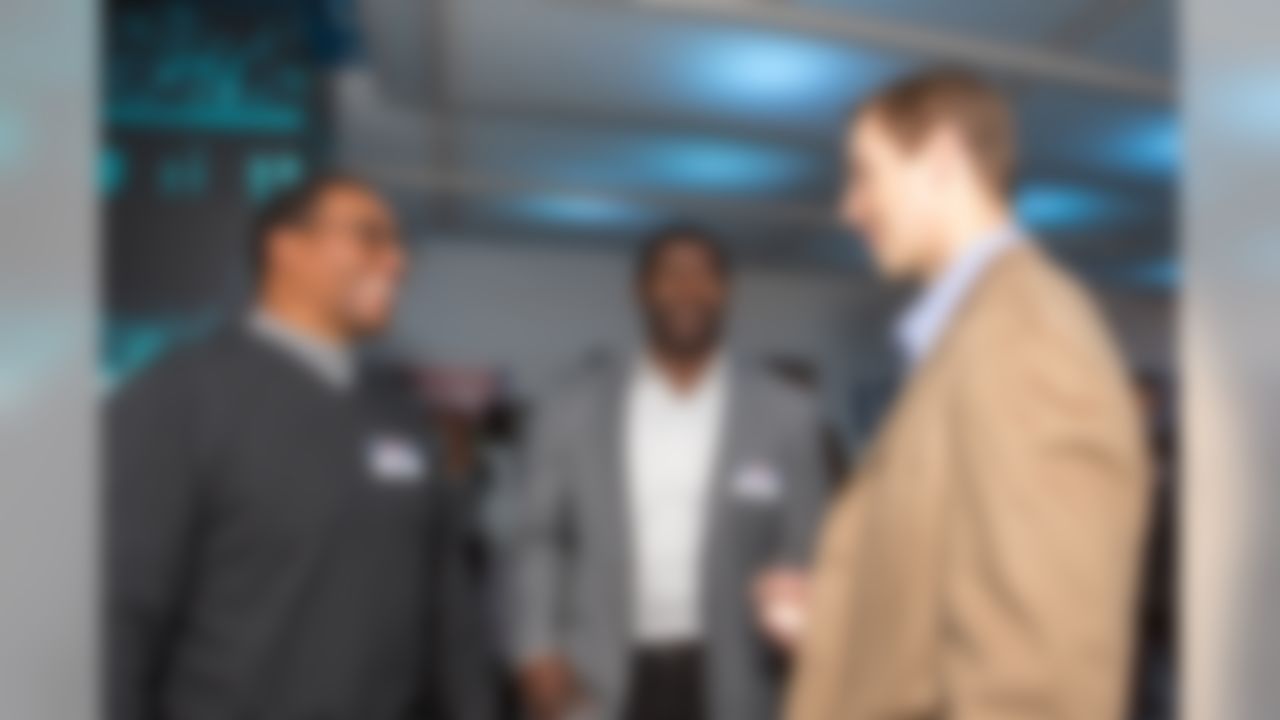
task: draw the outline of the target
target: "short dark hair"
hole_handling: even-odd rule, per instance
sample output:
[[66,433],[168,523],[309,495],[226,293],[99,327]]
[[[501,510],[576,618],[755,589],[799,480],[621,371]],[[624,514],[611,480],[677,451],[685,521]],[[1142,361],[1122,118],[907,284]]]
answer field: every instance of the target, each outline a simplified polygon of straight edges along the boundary
[[878,91],[860,106],[855,117],[874,116],[880,118],[900,146],[914,150],[932,131],[941,126],[951,126],[959,132],[978,172],[994,188],[1005,191],[1011,182],[1017,155],[1016,122],[1008,100],[995,85],[980,75],[962,68],[940,67],[913,74],[897,81]]
[[250,267],[254,280],[259,282],[264,274],[270,238],[273,233],[285,228],[295,228],[307,222],[325,194],[334,189],[344,187],[373,191],[368,183],[352,175],[336,172],[328,172],[309,177],[300,183],[279,192],[266,201],[257,213],[253,222],[248,250]]
[[665,254],[670,250],[679,246],[689,246],[696,247],[707,255],[715,269],[724,280],[731,280],[733,270],[731,257],[719,235],[709,228],[692,222],[682,221],[665,225],[651,232],[643,241],[636,259],[634,274],[635,281],[640,285],[648,281]]

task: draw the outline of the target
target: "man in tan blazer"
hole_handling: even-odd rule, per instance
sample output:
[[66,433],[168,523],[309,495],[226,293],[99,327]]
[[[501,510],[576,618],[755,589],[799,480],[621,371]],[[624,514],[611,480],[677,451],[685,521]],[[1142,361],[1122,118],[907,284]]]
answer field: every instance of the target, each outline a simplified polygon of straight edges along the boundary
[[908,79],[878,94],[855,116],[846,138],[851,182],[842,201],[841,216],[860,230],[882,275],[921,284],[922,292],[897,328],[910,376],[874,445],[827,520],[813,577],[774,575],[757,588],[761,619],[780,643],[791,646],[798,658],[786,717],[794,720],[1119,720],[1124,713],[1138,572],[1149,486],[1139,420],[1121,361],[1086,293],[1016,228],[1005,192],[1015,159],[1012,123],[1005,101],[980,79],[960,72],[938,71]]

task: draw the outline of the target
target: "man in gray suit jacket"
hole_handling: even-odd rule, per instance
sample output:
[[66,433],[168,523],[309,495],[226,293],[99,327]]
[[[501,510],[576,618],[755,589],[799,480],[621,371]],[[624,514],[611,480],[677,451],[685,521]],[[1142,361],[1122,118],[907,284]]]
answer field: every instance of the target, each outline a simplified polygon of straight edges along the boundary
[[776,714],[782,660],[760,629],[752,592],[766,578],[805,566],[827,487],[818,416],[813,400],[767,373],[728,358],[720,342],[732,271],[722,247],[705,230],[678,226],[656,234],[640,254],[635,285],[645,323],[647,346],[629,362],[598,365],[555,394],[539,411],[532,432],[522,526],[514,544],[516,643],[524,698],[534,719],[595,718],[602,720],[771,720]]

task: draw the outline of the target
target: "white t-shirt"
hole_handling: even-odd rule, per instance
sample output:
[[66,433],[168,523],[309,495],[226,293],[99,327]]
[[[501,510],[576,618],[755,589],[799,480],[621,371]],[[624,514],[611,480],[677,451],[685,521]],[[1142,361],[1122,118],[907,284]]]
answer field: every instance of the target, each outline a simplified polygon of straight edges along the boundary
[[701,561],[708,514],[707,509],[720,450],[725,413],[727,369],[721,360],[712,361],[694,386],[684,390],[677,388],[648,360],[635,364],[627,400],[625,429],[626,465],[631,535],[634,639],[644,644],[694,639],[700,636]]

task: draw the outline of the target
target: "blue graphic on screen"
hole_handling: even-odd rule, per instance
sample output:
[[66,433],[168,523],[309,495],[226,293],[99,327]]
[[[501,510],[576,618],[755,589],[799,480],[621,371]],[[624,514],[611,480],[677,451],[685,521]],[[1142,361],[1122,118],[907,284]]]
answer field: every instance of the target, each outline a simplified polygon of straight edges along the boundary
[[198,149],[191,149],[184,152],[174,154],[166,157],[160,162],[157,175],[160,194],[167,197],[199,197],[207,190],[209,179],[208,160],[206,154]]
[[176,3],[119,10],[115,12],[109,46],[108,121],[115,128],[275,134],[293,134],[306,129],[308,101],[312,91],[300,23],[272,22],[233,25],[220,23],[211,10],[216,4]]
[[[108,273],[107,306],[101,359],[104,378],[110,387],[135,374],[180,342],[203,334],[212,324],[212,308],[227,309],[221,276],[227,263],[238,259],[243,238],[225,228],[250,226],[254,204],[303,179],[324,127],[316,89],[325,65],[349,52],[350,33],[324,24],[323,14],[349,0],[113,0],[106,16],[105,141],[97,159],[97,180],[109,214],[108,267],[130,267],[130,272]],[[181,241],[201,248],[199,256],[175,253],[155,261],[153,249],[173,243],[175,221],[182,222]]]
[[302,179],[304,172],[304,162],[296,152],[269,152],[250,155],[245,162],[245,176],[244,180],[248,195],[254,202],[261,202],[271,197],[281,190],[294,185]]
[[[217,188],[240,188],[247,203],[254,203],[299,180],[308,166],[304,151],[313,146],[318,133],[316,84],[324,58],[335,59],[351,53],[349,33],[329,18],[346,0],[326,3],[168,0],[164,2],[123,3],[109,14],[106,115],[110,144],[99,160],[99,185],[105,197],[157,198],[172,202],[206,197]],[[145,194],[132,196],[133,184]]]

